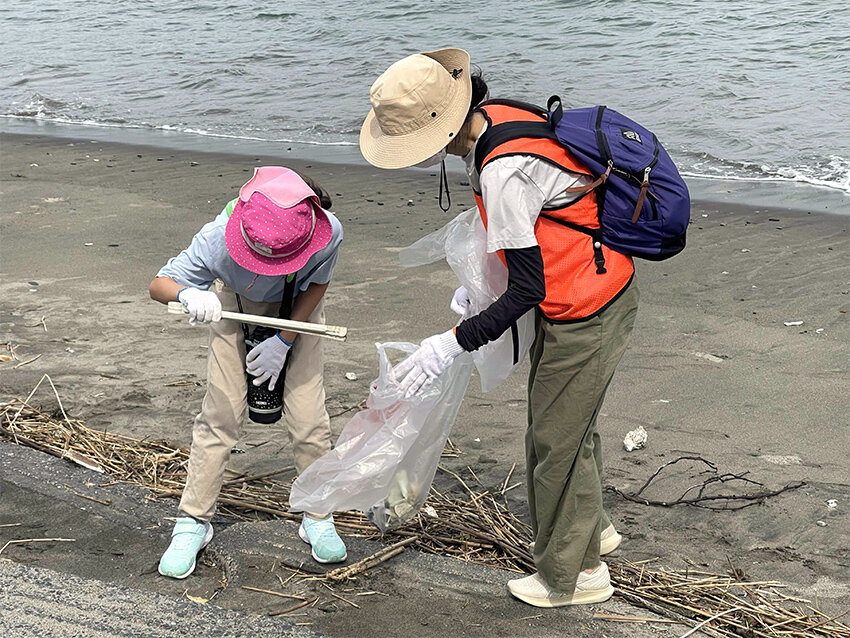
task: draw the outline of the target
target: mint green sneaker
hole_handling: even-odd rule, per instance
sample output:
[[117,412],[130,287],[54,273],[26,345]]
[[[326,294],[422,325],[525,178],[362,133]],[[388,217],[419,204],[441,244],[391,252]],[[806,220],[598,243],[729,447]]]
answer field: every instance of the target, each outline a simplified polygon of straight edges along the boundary
[[332,515],[325,519],[314,519],[305,514],[299,529],[299,536],[305,542],[311,545],[312,558],[320,563],[333,563],[345,561],[347,557],[346,547],[336,531]]
[[159,562],[158,570],[161,575],[177,579],[185,579],[195,570],[197,554],[208,545],[213,536],[213,529],[210,523],[202,523],[191,517],[182,517],[177,519],[172,535],[171,543]]

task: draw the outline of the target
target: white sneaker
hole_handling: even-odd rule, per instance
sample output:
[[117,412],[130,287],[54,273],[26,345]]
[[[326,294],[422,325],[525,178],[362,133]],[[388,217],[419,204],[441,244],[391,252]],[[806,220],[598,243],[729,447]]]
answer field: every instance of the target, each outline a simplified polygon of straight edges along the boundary
[[[601,532],[600,537],[600,555],[606,555],[612,552],[618,548],[622,541],[622,537],[616,530],[613,524],[610,524],[606,529]],[[529,550],[533,553],[535,545],[533,540],[529,545]]]
[[520,600],[533,606],[547,608],[573,605],[599,603],[607,600],[614,594],[614,589],[611,585],[607,564],[602,561],[599,566],[590,573],[580,572],[577,581],[575,591],[571,594],[558,592],[550,588],[538,573],[519,579],[508,581],[508,589],[511,595]]
[[610,524],[606,529],[601,532],[600,537],[600,555],[606,555],[612,552],[618,548],[622,541],[622,537],[616,530],[613,524]]

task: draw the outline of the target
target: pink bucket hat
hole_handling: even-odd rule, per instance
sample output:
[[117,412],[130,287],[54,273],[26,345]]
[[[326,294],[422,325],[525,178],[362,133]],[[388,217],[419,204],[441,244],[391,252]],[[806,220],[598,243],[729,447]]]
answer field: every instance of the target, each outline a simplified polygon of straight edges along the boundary
[[226,225],[225,240],[228,253],[239,265],[256,274],[274,276],[289,274],[297,271],[304,266],[310,257],[330,243],[333,233],[331,223],[313,190],[293,171],[284,167],[271,166],[256,168],[253,176],[240,190],[239,199]]

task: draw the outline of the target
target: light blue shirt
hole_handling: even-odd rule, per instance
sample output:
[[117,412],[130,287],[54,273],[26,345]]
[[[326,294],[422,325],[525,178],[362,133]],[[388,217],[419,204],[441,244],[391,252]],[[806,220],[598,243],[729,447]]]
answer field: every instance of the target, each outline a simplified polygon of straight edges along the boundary
[[[169,277],[181,284],[207,290],[216,279],[220,279],[237,294],[255,302],[279,302],[283,294],[286,276],[259,276],[236,263],[228,253],[225,242],[225,228],[229,218],[226,207],[213,221],[208,223],[196,234],[188,248],[169,260],[163,268],[157,273],[157,277]],[[338,256],[339,246],[343,238],[343,227],[333,214],[326,211],[332,226],[332,239],[326,247],[314,254],[298,272],[296,278],[296,295],[312,284],[327,284],[331,279]]]

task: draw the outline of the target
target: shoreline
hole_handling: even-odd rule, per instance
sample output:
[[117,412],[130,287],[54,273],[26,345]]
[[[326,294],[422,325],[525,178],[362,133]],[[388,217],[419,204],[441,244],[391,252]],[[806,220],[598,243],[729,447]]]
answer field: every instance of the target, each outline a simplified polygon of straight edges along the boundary
[[[177,131],[98,124],[66,123],[7,117],[0,119],[0,135],[27,137],[42,137],[59,140],[87,141],[173,151],[211,153],[241,156],[262,155],[280,160],[350,165],[371,168],[362,157],[356,144],[266,140],[215,134],[195,134]],[[693,204],[742,204],[754,207],[769,207],[785,210],[844,215],[850,215],[850,194],[838,189],[797,181],[778,179],[713,178],[684,176],[691,194]],[[449,161],[447,165],[448,174],[466,177],[458,162]],[[402,169],[420,173],[425,169]]]

